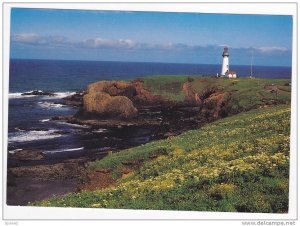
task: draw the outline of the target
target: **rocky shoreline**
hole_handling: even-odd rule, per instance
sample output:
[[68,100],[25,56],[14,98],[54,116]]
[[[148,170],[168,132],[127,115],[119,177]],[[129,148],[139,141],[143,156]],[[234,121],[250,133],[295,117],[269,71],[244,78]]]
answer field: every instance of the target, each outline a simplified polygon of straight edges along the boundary
[[[59,121],[78,125],[89,126],[90,129],[100,129],[114,130],[115,133],[127,131],[130,138],[130,131],[142,128],[146,129],[146,138],[142,143],[177,135],[185,131],[198,128],[206,123],[227,115],[226,102],[230,93],[223,93],[216,87],[209,87],[201,93],[194,92],[189,82],[184,83],[182,88],[185,95],[185,100],[181,102],[173,102],[166,99],[161,96],[152,94],[144,85],[142,80],[136,80],[131,82],[115,81],[101,81],[89,85],[86,91],[78,92],[71,96],[63,98],[64,104],[75,106],[79,108],[78,112],[74,115],[53,117],[51,121]],[[85,170],[88,162],[102,158],[108,153],[104,151],[98,152],[90,152],[89,155],[79,156],[78,158],[58,160],[48,158],[43,154],[41,150],[25,150],[9,155],[8,167],[8,205],[25,205],[29,201],[35,201],[49,197],[54,194],[57,195],[67,192],[64,188],[58,188],[56,184],[67,183],[64,187],[70,192],[78,191],[90,178]],[[122,140],[117,151],[134,146],[126,141]],[[32,92],[23,95],[53,95],[50,93]],[[46,184],[53,189],[52,193],[48,189],[44,189]],[[29,187],[23,188],[25,182]],[[37,190],[41,195],[40,196],[35,194]],[[108,136],[107,143],[110,139]],[[32,184],[33,188],[29,189]]]
[[[48,159],[42,151],[38,150],[23,150],[9,155],[8,167],[8,205],[25,205],[29,202],[40,200],[36,193],[37,192],[41,193],[41,199],[47,198],[53,195],[44,186],[52,187],[54,195],[64,194],[65,190],[61,190],[55,185],[61,182],[67,183],[68,192],[75,192],[82,188],[85,188],[84,184],[90,180],[85,169],[89,162],[102,158],[108,153],[105,150],[100,152],[96,150],[93,152],[89,151],[85,156],[81,156],[75,159],[68,159],[62,160],[58,159]],[[166,138],[170,136],[174,136],[190,129],[197,128],[197,122],[196,118],[191,117],[189,111],[185,110],[165,109],[160,111],[156,108],[147,108],[147,113],[140,111],[140,117],[130,120],[124,120],[116,118],[112,119],[79,119],[73,116],[62,116],[51,120],[59,121],[81,125],[86,125],[93,129],[104,128],[108,130],[121,131],[128,131],[143,128],[153,128],[151,134],[148,134],[150,140],[154,140]],[[107,137],[107,142],[119,142],[119,146],[122,146],[122,142],[127,143],[129,141],[114,141]],[[120,150],[134,146],[126,143]],[[171,111],[174,118],[168,117]],[[196,111],[191,107],[190,112]],[[25,182],[27,186],[23,187]],[[32,185],[34,187],[29,189]]]

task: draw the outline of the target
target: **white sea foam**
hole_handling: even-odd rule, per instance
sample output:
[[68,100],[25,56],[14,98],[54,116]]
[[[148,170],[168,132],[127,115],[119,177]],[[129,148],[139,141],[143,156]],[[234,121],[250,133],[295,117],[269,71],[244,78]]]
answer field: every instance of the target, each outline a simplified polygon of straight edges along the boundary
[[82,150],[85,148],[83,147],[79,147],[81,148],[77,148],[65,149],[57,150],[47,151],[42,152],[44,153],[57,153],[66,152],[70,152]]
[[100,129],[92,131],[94,133],[102,133],[107,131],[107,129],[101,128]]
[[15,150],[10,150],[9,152],[10,154],[14,154],[19,151],[24,150],[22,149],[13,149]]
[[22,131],[27,131],[22,129],[21,129],[17,127],[14,128],[14,129],[21,132]]
[[68,96],[74,95],[76,92],[72,92],[68,91],[66,92],[57,92],[53,93],[56,95],[52,96],[43,96],[43,99],[60,99],[64,98]]
[[47,122],[51,120],[49,119],[43,119],[38,121],[42,122]]
[[44,101],[46,102],[39,102],[37,103],[39,107],[46,108],[60,108],[65,106],[63,104],[59,104],[51,102],[50,102]]
[[70,126],[80,128],[90,128],[90,126],[88,125],[82,125],[70,123],[67,122],[57,121],[58,124],[61,124]]
[[38,96],[43,98],[44,99],[60,99],[74,94],[77,92],[69,92],[71,91],[63,92],[58,92],[54,93],[54,96],[40,95],[21,95],[24,93],[30,93],[34,91],[44,92],[41,90],[29,90],[31,91],[26,91],[22,93],[20,92],[13,93],[9,93],[9,97],[10,99],[21,98],[27,98],[34,97]]
[[25,98],[35,97],[33,96],[35,95],[20,95],[23,93],[9,93],[9,99]]
[[73,95],[77,92],[59,92],[55,93],[56,95],[56,97],[61,98],[67,97],[68,96]]
[[8,137],[8,141],[9,143],[16,142],[24,142],[38,140],[54,139],[55,138],[63,136],[61,134],[57,134],[58,130],[39,131],[33,130],[31,131],[25,131],[15,132],[11,134],[10,133]]

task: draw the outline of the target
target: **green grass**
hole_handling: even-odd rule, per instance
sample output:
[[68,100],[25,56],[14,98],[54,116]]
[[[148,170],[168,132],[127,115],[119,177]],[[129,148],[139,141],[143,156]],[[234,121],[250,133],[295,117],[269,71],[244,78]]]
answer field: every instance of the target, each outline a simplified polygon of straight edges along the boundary
[[[258,78],[254,79],[246,78],[239,78],[233,79],[198,76],[179,75],[177,76],[166,75],[164,76],[152,76],[143,78],[145,85],[153,94],[162,96],[171,101],[184,101],[185,97],[182,87],[184,83],[188,81],[188,78],[193,78],[192,85],[193,90],[201,95],[202,92],[209,87],[218,87],[223,92],[228,92],[231,94],[229,99],[228,110],[229,115],[231,115],[269,104],[273,101],[285,104],[290,103],[291,93],[291,87],[287,85],[289,83],[289,79],[276,79]],[[280,89],[277,94],[271,92],[265,88],[266,85],[270,85],[272,84],[277,85]]]
[[145,87],[149,89],[154,95],[160,95],[166,98],[167,99],[174,101],[183,101],[185,97],[183,91],[182,93],[182,88],[183,84],[187,81],[188,77],[187,75],[180,75],[176,76],[170,75],[163,75],[159,76],[154,76],[144,77],[142,78],[144,82]]
[[[290,124],[290,105],[277,106],[253,110],[220,120],[205,126],[200,129],[189,131],[178,136],[150,143],[109,155],[101,160],[95,162],[90,166],[90,170],[111,168],[115,177],[121,176],[123,166],[122,162],[132,160],[139,160],[143,163],[140,168],[126,178],[120,178],[116,184],[109,188],[92,192],[85,192],[69,194],[63,197],[56,197],[32,204],[38,206],[112,208],[137,209],[182,210],[246,212],[271,212],[282,213],[288,211],[289,146]],[[154,154],[158,156],[155,160],[148,158]]]

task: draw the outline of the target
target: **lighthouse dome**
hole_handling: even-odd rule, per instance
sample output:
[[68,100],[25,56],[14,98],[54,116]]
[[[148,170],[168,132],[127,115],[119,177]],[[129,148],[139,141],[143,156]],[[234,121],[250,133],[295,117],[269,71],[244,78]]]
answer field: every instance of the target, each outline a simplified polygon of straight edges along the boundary
[[225,47],[222,55],[224,57],[225,56],[229,57],[228,47]]

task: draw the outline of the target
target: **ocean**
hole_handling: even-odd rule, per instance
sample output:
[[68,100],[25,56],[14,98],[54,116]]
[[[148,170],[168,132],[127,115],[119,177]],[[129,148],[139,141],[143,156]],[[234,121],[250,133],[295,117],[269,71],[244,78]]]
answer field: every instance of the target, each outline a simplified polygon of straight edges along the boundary
[[[48,158],[59,159],[64,157],[76,157],[87,154],[89,150],[98,151],[117,149],[117,141],[129,139],[132,144],[141,144],[149,141],[151,139],[144,136],[142,131],[125,131],[117,135],[112,131],[98,129],[94,131],[90,127],[51,121],[51,117],[61,115],[74,115],[78,109],[74,107],[63,105],[62,98],[72,94],[77,91],[84,90],[89,83],[101,80],[125,80],[138,78],[143,76],[164,75],[192,75],[196,76],[209,75],[215,75],[220,72],[221,65],[158,63],[109,62],[82,61],[44,60],[27,60],[13,59],[10,61],[9,80],[9,109],[8,132],[8,151],[12,153],[22,150],[41,150]],[[253,73],[256,77],[275,78],[291,78],[291,67],[253,66]],[[55,97],[42,96],[22,96],[21,93],[30,91],[33,90],[39,90],[53,92],[57,94]],[[250,66],[231,65],[231,69],[237,72],[238,76],[250,76]],[[130,137],[126,136],[130,132]]]

